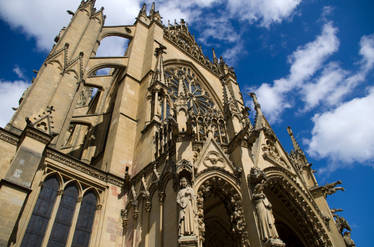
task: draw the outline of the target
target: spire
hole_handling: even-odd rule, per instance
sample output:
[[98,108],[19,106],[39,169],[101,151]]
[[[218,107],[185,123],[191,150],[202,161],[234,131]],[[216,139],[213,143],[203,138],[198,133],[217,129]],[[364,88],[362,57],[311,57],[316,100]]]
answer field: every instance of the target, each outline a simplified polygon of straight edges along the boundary
[[262,112],[261,107],[257,99],[257,97],[255,93],[253,92],[249,93],[249,94],[252,98],[254,104],[254,108],[256,112],[256,116],[255,120],[254,125],[256,129],[259,129],[266,126],[267,125],[266,122],[268,121],[266,121]]
[[167,53],[165,51],[166,47],[160,44],[159,43],[159,47],[155,49],[155,55],[157,58],[155,70],[155,73],[153,79],[153,83],[158,82],[159,82],[162,84],[166,85],[165,80],[164,73],[163,58],[162,54],[163,54]]
[[153,15],[155,12],[155,2],[152,2],[152,4],[150,12],[150,16],[154,16]]
[[214,48],[212,48],[212,49],[213,63],[216,64],[218,63],[218,60],[216,56]]
[[288,126],[287,129],[287,131],[291,138],[294,150],[295,151],[291,151],[291,157],[295,157],[295,158],[303,161],[305,166],[309,166],[312,164],[309,164],[307,159],[302,149],[301,149],[294,136],[292,130],[290,126]]
[[159,13],[159,11],[156,11],[155,6],[155,2],[153,2],[151,6],[151,11],[150,9],[149,17],[151,21],[155,21],[161,24],[162,24],[161,20],[162,18]]
[[249,93],[249,94],[252,98],[254,105],[254,107],[256,111],[258,114],[259,116],[260,114],[263,115],[262,112],[260,104],[258,102],[256,94],[253,92]]
[[142,16],[146,16],[146,3],[144,3],[138,15],[139,16],[144,15]]
[[290,126],[288,126],[287,129],[287,131],[292,141],[293,147],[295,151],[299,151],[303,152],[302,151],[293,134],[292,130]]
[[78,9],[87,8],[85,7],[90,7],[90,11],[91,15],[95,13],[96,9],[95,11],[95,6],[96,0],[86,0],[88,1],[82,0]]

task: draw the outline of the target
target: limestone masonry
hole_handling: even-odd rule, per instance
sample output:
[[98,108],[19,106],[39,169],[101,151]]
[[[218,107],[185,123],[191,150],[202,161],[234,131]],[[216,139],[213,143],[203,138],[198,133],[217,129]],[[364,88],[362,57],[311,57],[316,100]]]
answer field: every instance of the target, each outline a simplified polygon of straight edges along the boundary
[[[254,104],[255,121],[249,119],[249,110],[244,104],[234,70],[213,53],[212,61],[205,56],[184,21],[164,26],[154,4],[148,13],[145,4],[132,25],[105,26],[103,9],[95,10],[95,0],[87,0],[81,2],[67,27],[62,29],[55,39],[55,44],[39,70],[32,84],[24,93],[13,117],[5,129],[0,129],[0,246],[62,246],[191,247],[287,246],[292,247],[355,246],[350,237],[350,227],[346,220],[337,214],[342,209],[330,209],[325,197],[343,189],[339,181],[321,186],[317,182],[305,155],[294,138],[292,130],[288,129],[294,148],[290,153],[285,152],[262,112],[255,94],[251,94]],[[102,40],[110,36],[118,36],[129,40],[128,47],[123,57],[97,57],[96,52]],[[108,74],[96,73],[103,68],[111,68]]]

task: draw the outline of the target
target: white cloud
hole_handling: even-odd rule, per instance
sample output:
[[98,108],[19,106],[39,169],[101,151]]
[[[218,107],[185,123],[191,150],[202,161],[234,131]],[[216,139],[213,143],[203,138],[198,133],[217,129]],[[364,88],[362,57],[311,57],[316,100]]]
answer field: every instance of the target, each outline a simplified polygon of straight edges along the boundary
[[287,18],[291,16],[291,15],[299,4],[300,4],[301,0],[228,0],[228,9],[232,15],[246,21],[253,22],[259,21],[262,26],[269,27],[273,23],[278,23]]
[[256,90],[255,90],[264,111],[269,117],[269,121],[273,122],[278,120],[283,110],[292,106],[292,104],[286,96],[292,90],[296,90],[300,89],[305,81],[311,78],[321,67],[327,58],[332,54],[337,51],[339,45],[339,41],[336,35],[337,29],[330,23],[326,23],[323,27],[322,33],[313,41],[302,47],[299,47],[289,58],[289,63],[291,63],[290,73],[286,78],[282,78],[274,81],[272,86],[268,83],[264,83]]
[[[65,10],[70,10],[75,11],[81,1],[73,0],[51,0],[47,1],[43,0],[35,0],[31,1],[27,0],[14,0],[10,1],[6,0],[0,0],[0,17],[9,23],[12,28],[19,28],[27,35],[36,39],[38,48],[47,51],[53,46],[53,39],[58,33],[62,27],[68,25],[71,16],[67,14]],[[132,24],[140,8],[140,2],[135,0],[96,0],[96,7],[105,6],[105,13],[107,16],[106,25],[119,25]]]
[[215,18],[214,16],[209,16],[205,18],[212,19],[208,22],[204,22],[200,24],[203,30],[199,37],[199,41],[204,42],[202,43],[209,44],[208,40],[212,38],[213,39],[230,43],[236,43],[240,40],[241,36],[237,29],[236,31],[228,19],[224,17]]
[[[328,158],[332,161],[325,170],[331,171],[356,161],[361,162],[369,161],[373,166],[374,154],[374,88],[371,88],[366,96],[361,98],[356,98],[344,103],[335,109],[321,114],[316,114],[313,118],[314,125],[311,139],[307,141],[308,146],[308,151],[312,157],[319,158]],[[339,164],[338,162],[344,162]]]
[[374,64],[374,34],[370,34],[372,35],[364,36],[362,37],[360,43],[361,48],[360,49],[360,53],[363,57],[362,64],[362,70],[366,72],[372,68]]
[[122,56],[126,53],[125,52],[128,42],[127,40],[120,37],[108,37],[104,39],[103,39],[97,51],[97,52],[96,56],[101,57],[121,56]]
[[[300,4],[301,0],[194,0],[184,1],[162,0],[156,3],[156,8],[160,11],[166,25],[168,19],[171,20],[183,18],[192,24],[193,22],[206,23],[211,23],[222,18],[222,13],[219,13],[214,7],[220,4],[228,24],[233,20],[240,20],[252,23],[258,23],[263,26],[269,27],[271,23],[278,23],[292,15],[297,6]],[[38,49],[49,51],[53,44],[53,39],[59,32],[61,28],[69,23],[70,17],[64,10],[71,10],[75,11],[80,1],[76,0],[51,0],[47,1],[43,0],[14,0],[10,1],[4,0],[0,0],[0,17],[6,21],[14,28],[19,28],[27,35],[36,39]],[[106,25],[119,25],[132,24],[140,9],[142,1],[138,0],[96,0],[96,8],[105,7],[104,13],[107,17],[106,21]],[[240,34],[236,34],[226,24],[216,23],[215,28],[207,26],[203,39],[207,40],[209,37],[223,41],[236,44],[240,39]],[[214,16],[206,16],[201,14],[207,10],[213,10]],[[148,0],[148,9],[152,1]]]
[[27,88],[30,84],[24,81],[18,80],[13,82],[0,80],[0,126],[3,127],[9,122],[14,112],[11,107],[16,107],[18,106],[18,102],[23,93]]
[[323,71],[320,77],[315,80],[315,82],[306,84],[301,91],[305,97],[304,100],[306,104],[305,108],[310,109],[320,103],[324,103],[328,106],[333,106],[339,104],[348,93],[349,95],[357,85],[365,80],[368,73],[374,66],[374,35],[367,36],[362,36],[360,43],[360,54],[362,57],[360,63],[360,67],[357,72],[353,72],[344,70],[335,62],[330,63]]
[[246,54],[246,50],[244,49],[244,45],[243,43],[239,41],[234,45],[226,50],[225,51],[222,56],[224,57],[226,62],[231,65],[235,65],[238,61],[239,55],[242,54]]
[[318,105],[321,101],[328,100],[330,95],[334,93],[334,91],[339,83],[343,81],[347,73],[347,72],[340,68],[338,64],[334,62],[331,62],[324,68],[319,78],[317,78],[315,83],[308,83],[303,86],[302,91],[303,96],[305,96],[301,99],[305,102],[305,106],[304,110],[309,110],[314,107]]
[[26,79],[24,74],[20,67],[17,65],[15,65],[13,69],[13,72],[17,75],[19,79]]

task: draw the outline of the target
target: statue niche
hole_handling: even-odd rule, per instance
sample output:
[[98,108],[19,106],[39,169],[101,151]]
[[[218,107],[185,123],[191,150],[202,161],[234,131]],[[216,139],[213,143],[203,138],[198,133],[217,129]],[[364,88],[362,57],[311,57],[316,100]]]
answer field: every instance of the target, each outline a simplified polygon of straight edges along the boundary
[[266,180],[265,173],[261,170],[257,168],[252,168],[251,171],[249,181],[252,187],[253,195],[253,201],[255,206],[257,217],[257,221],[260,237],[265,246],[285,246],[282,240],[280,240],[275,224],[275,219],[273,215],[272,209],[272,205],[264,192],[264,188]]
[[189,247],[198,245],[198,238],[195,229],[197,226],[197,216],[195,208],[196,203],[196,199],[194,191],[191,187],[187,178],[181,175],[180,182],[180,187],[177,196],[176,200],[179,212],[178,223],[178,242],[180,247]]
[[178,233],[179,237],[193,235],[195,226],[195,216],[196,214],[194,209],[195,199],[194,191],[190,186],[186,178],[182,177],[180,180],[180,189],[177,195],[177,203],[179,207],[179,229]]
[[272,206],[271,204],[264,193],[264,186],[261,182],[255,186],[253,194],[253,198],[255,203],[256,212],[257,212],[259,228],[261,239],[265,242],[270,239],[279,239],[279,238],[275,225],[275,221],[274,217],[272,213]]

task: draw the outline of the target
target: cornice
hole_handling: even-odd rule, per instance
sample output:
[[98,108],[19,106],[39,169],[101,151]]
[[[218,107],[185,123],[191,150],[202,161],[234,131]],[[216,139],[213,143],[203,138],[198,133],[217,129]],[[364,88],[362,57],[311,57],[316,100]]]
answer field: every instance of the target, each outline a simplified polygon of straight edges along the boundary
[[46,157],[79,171],[105,182],[121,187],[124,185],[124,179],[112,174],[102,171],[83,162],[79,160],[69,157],[64,154],[59,152],[56,150],[47,147],[46,152]]
[[24,131],[23,135],[29,137],[38,141],[44,144],[48,144],[52,139],[54,137],[46,133],[31,126],[27,126]]
[[2,128],[0,128],[0,139],[6,142],[15,146],[17,145],[19,141],[19,137],[12,133]]

